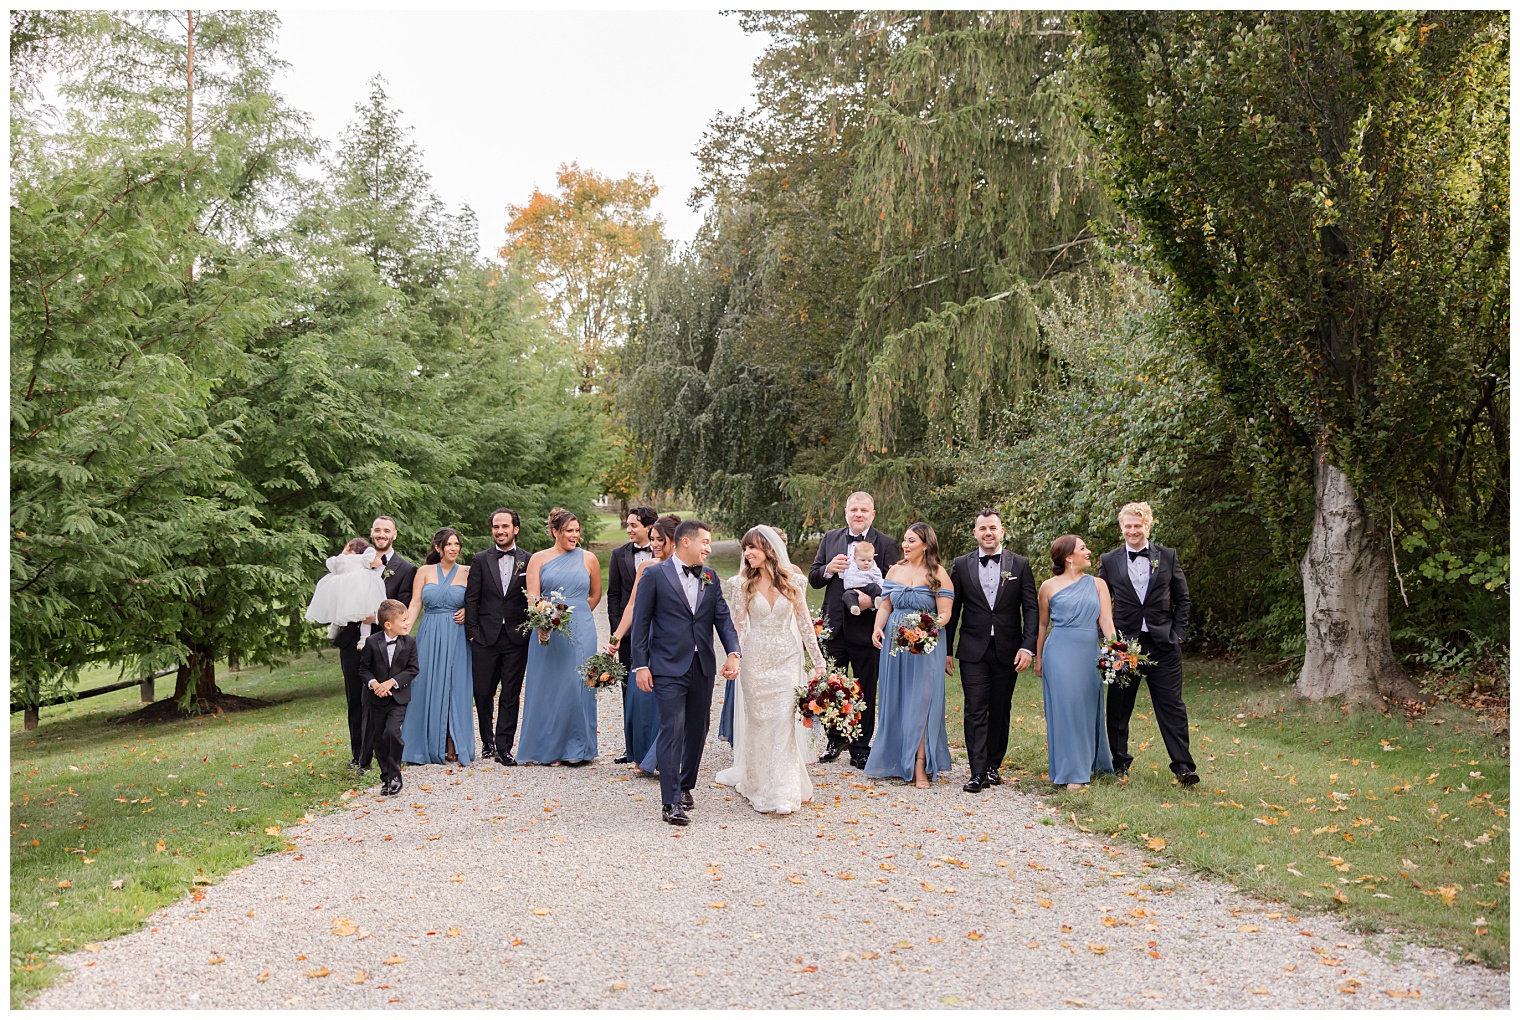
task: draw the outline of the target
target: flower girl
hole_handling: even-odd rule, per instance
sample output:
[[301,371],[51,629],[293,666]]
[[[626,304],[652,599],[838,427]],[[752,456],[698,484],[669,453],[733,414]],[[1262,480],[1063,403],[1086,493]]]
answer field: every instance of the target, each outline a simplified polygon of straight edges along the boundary
[[[342,553],[326,559],[327,575],[319,580],[305,614],[306,620],[329,624],[328,637],[332,640],[343,625],[373,616],[386,596],[384,582],[379,572],[373,568],[380,563],[379,555],[364,538],[355,538],[345,546]],[[359,641],[360,648],[370,635],[371,624],[361,623]]]

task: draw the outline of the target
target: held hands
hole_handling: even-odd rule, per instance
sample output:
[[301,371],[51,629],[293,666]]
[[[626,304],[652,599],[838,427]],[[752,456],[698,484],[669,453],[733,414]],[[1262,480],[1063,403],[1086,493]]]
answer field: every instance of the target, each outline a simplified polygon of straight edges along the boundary
[[740,673],[739,658],[738,653],[730,653],[727,658],[721,670],[721,675],[727,680],[736,678]]
[[1033,660],[1033,655],[1029,650],[1021,648],[1016,655],[1014,664],[1016,672],[1021,672],[1029,668]]

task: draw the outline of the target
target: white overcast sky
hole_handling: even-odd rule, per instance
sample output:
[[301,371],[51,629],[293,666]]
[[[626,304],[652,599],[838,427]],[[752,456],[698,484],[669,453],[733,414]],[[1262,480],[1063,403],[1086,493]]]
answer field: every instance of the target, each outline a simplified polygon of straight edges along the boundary
[[661,12],[320,12],[281,10],[279,55],[291,65],[282,86],[289,101],[312,115],[314,130],[331,145],[351,119],[372,75],[383,74],[391,100],[413,132],[438,195],[452,208],[467,202],[480,218],[482,252],[493,255],[503,242],[508,203],[525,204],[535,187],[552,193],[559,164],[570,161],[612,177],[651,172],[661,190],[653,205],[673,238],[690,241],[700,222],[685,202],[697,179],[694,151],[712,114],[753,105],[751,66],[764,49],[765,37],[745,35],[735,17],[711,11]]

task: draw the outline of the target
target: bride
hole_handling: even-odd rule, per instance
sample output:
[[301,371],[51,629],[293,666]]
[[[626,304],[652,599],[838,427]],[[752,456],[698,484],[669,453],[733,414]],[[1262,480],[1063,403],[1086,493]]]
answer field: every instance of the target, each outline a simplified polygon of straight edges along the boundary
[[741,543],[743,563],[739,574],[730,580],[729,605],[743,651],[735,701],[733,765],[716,776],[717,783],[738,790],[757,811],[789,814],[812,799],[812,785],[805,766],[808,731],[801,724],[795,706],[795,691],[810,670],[813,676],[823,675],[824,660],[816,639],[804,593],[804,577],[789,561],[784,540],[775,530],[762,524],[745,533]]

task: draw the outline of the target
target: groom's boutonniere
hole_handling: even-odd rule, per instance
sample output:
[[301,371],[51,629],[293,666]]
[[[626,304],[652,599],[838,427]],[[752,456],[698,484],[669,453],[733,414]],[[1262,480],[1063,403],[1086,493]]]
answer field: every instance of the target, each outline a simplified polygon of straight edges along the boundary
[[712,576],[711,571],[704,569],[700,581],[700,589],[705,589],[708,585],[712,583]]

